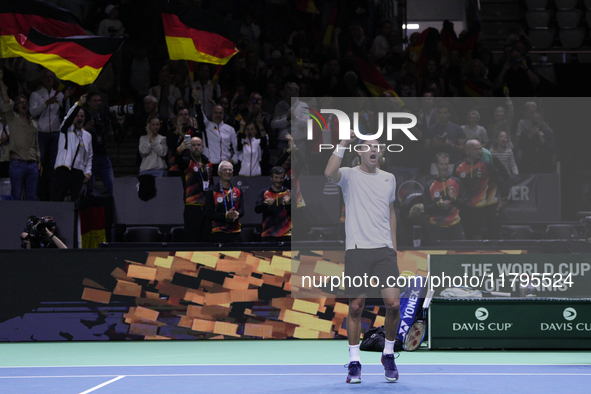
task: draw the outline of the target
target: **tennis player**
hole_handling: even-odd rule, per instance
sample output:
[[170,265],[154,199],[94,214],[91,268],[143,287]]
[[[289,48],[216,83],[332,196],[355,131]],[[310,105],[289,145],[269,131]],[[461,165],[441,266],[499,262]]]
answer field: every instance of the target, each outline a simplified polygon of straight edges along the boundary
[[390,285],[394,285],[399,274],[396,249],[396,219],[393,203],[395,199],[396,183],[394,175],[377,168],[380,155],[377,140],[360,141],[358,148],[360,159],[360,165],[354,168],[340,168],[346,148],[352,140],[353,132],[350,139],[341,141],[330,158],[324,174],[342,189],[346,210],[346,220],[345,224],[346,236],[345,276],[352,279],[356,277],[367,278],[374,276],[379,279],[379,283],[364,281],[362,286],[354,286],[359,280],[346,283],[346,288],[349,299],[349,308],[346,326],[349,344],[349,357],[347,383],[361,383],[361,367],[359,353],[359,343],[361,331],[361,317],[366,297],[381,294],[386,307],[385,324],[386,337],[382,360],[384,366],[386,379],[391,382],[397,381],[399,376],[394,357],[394,345],[400,317],[399,308],[399,289],[388,285],[388,277],[392,277]]

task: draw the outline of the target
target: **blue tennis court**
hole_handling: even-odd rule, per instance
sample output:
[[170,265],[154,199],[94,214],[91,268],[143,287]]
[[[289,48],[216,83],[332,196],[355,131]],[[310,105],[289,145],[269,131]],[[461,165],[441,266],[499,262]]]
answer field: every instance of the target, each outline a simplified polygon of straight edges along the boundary
[[362,353],[362,384],[345,384],[347,353],[346,342],[341,340],[321,341],[223,341],[136,343],[58,343],[0,344],[0,350],[3,355],[0,370],[0,394],[55,393],[63,394],[166,393],[318,393],[371,392],[386,390],[408,393],[520,393],[525,390],[537,393],[553,393],[567,389],[569,393],[588,393],[591,382],[591,352],[459,351],[430,351],[423,349],[413,352],[402,352],[398,360],[400,380],[390,384],[384,379],[378,353]]

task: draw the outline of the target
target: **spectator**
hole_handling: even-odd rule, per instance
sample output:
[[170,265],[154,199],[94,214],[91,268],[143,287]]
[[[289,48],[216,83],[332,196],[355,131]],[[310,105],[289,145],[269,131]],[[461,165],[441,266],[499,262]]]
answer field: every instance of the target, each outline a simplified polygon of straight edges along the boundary
[[[138,139],[142,136],[145,131],[145,126],[149,118],[154,117],[159,117],[157,109],[158,101],[156,97],[148,95],[143,98],[142,103],[142,107],[137,106],[139,113],[135,114],[134,119],[134,137]],[[166,128],[165,130],[160,130],[164,133],[166,132]]]
[[432,126],[436,124],[437,120],[436,115],[436,109],[435,107],[436,101],[432,92],[424,92],[420,101],[420,108],[417,115],[417,126],[421,127],[425,130]]
[[450,121],[452,114],[452,108],[450,103],[446,101],[439,101],[436,106],[437,123],[427,130],[425,141],[425,146],[427,150],[427,157],[430,168],[430,173],[437,176],[438,172],[435,163],[435,154],[439,152],[444,152],[450,154],[450,161],[457,162],[464,152],[466,137],[462,128],[458,125]]
[[[435,61],[431,59],[427,62],[424,73],[419,81],[420,82],[419,91],[422,95],[428,91],[432,91],[427,87],[434,82],[436,83],[438,87],[443,87],[444,83],[441,73],[440,69]],[[436,89],[440,91],[440,88]]]
[[277,85],[275,82],[269,81],[266,86],[265,94],[264,99],[262,105],[262,111],[271,114],[274,112],[276,105],[282,100],[278,93]]
[[531,97],[536,96],[536,88],[540,81],[538,76],[532,69],[532,64],[529,64],[519,50],[513,49],[509,58],[504,65],[495,82],[496,87],[499,88],[506,86],[514,97]]
[[515,160],[513,152],[508,146],[509,141],[507,133],[503,131],[498,132],[493,144],[490,150],[491,154],[498,159],[503,165],[507,171],[511,176],[519,174],[517,166]]
[[106,6],[105,11],[107,18],[102,20],[99,25],[97,35],[101,36],[110,37],[116,37],[123,36],[125,32],[122,22],[118,19],[119,15],[119,6],[117,5],[110,4]]
[[272,186],[261,191],[255,204],[255,212],[263,214],[262,232],[261,236],[262,240],[269,241],[287,241],[291,239],[291,194],[289,189],[283,186],[283,181],[286,175],[284,167],[272,167],[271,174],[271,180]]
[[[204,130],[205,146],[204,153],[212,162],[214,170],[214,175],[218,175],[216,169],[222,161],[230,161],[237,164],[237,138],[235,129],[229,125],[223,122],[224,112],[222,105],[215,105],[212,110],[212,119],[210,122],[204,115],[204,120],[205,132]],[[196,103],[199,101],[199,91],[193,88],[193,97]]]
[[210,116],[213,106],[212,101],[215,102],[219,96],[221,98],[221,87],[217,82],[210,80],[210,64],[202,63],[197,66],[197,69],[195,75],[195,81],[192,86],[197,95],[193,95],[195,102],[200,102],[204,113],[206,117]]
[[523,133],[531,129],[533,120],[534,114],[538,112],[537,106],[536,102],[532,101],[528,101],[525,105],[524,118],[518,122],[516,134],[518,141]]
[[488,78],[488,71],[480,60],[476,59],[472,59],[467,68],[464,83],[464,92],[467,96],[474,97],[492,97],[493,93],[493,84]]
[[[492,163],[482,159],[482,148],[479,140],[471,139],[466,142],[466,157],[456,164],[452,173],[455,177],[460,179],[465,190],[466,207],[462,207],[462,221],[467,238],[479,240],[485,237],[494,224],[496,212],[505,208],[509,192],[509,188],[497,171]],[[496,187],[500,190],[501,202],[496,198]]]
[[388,39],[388,35],[390,34],[392,28],[392,24],[389,20],[385,20],[380,23],[379,33],[374,39],[371,46],[371,52],[373,60],[377,63],[380,63],[386,56],[391,55],[391,51],[390,46]]
[[29,112],[38,121],[39,132],[38,136],[41,161],[42,168],[45,170],[41,178],[47,181],[43,192],[39,190],[40,199],[45,200],[50,200],[53,188],[54,168],[57,153],[59,137],[59,130],[63,114],[68,111],[70,107],[69,98],[74,92],[74,87],[69,87],[65,90],[65,94],[54,89],[55,79],[54,74],[49,70],[44,70],[43,77],[42,87],[38,90],[32,93],[30,97],[30,107]]
[[[267,135],[262,124],[262,114],[260,114],[258,118],[258,126],[253,122],[241,122],[241,127],[238,136],[238,142],[239,156],[241,163],[239,174],[241,176],[258,176],[262,175],[261,166],[261,161],[263,157],[263,152],[267,149],[268,141]],[[256,135],[260,133],[260,138],[256,138]]]
[[69,189],[71,196],[71,201],[76,201],[84,184],[90,180],[92,175],[93,161],[93,138],[90,133],[84,129],[85,121],[85,112],[82,107],[86,103],[87,95],[82,95],[80,99],[70,110],[66,116],[60,128],[60,136],[58,148],[58,153],[55,165],[55,184],[53,198],[54,201],[64,201],[66,195]]
[[161,123],[158,117],[150,117],[147,122],[145,130],[147,134],[141,137],[139,141],[139,152],[142,157],[142,161],[140,165],[140,171],[139,175],[152,175],[156,177],[165,177],[167,173],[167,165],[165,159],[167,155],[168,151],[166,138],[158,133],[161,127]]
[[[287,135],[291,132],[292,122],[297,130],[301,125],[304,131],[308,116],[304,115],[306,104],[302,102],[298,99],[299,93],[299,87],[294,83],[289,83],[285,85],[284,94],[284,100],[278,103],[276,107],[271,125],[277,135],[277,146],[279,150],[287,149],[288,145]],[[306,136],[298,133],[297,137],[293,136],[296,141],[303,141]],[[295,99],[292,107],[292,98]]]
[[512,125],[514,113],[514,107],[511,98],[510,98],[508,89],[507,88],[505,94],[506,100],[505,107],[501,106],[496,108],[493,116],[494,120],[492,124],[487,129],[489,140],[494,140],[495,137],[499,132],[504,131],[507,133],[508,140],[507,147],[510,149],[514,149],[514,146],[512,142]]
[[108,138],[112,138],[114,134],[109,114],[104,112],[102,105],[101,95],[96,91],[90,91],[87,95],[85,110],[85,122],[84,129],[91,134],[92,138],[93,157],[92,170],[93,175],[89,186],[94,187],[96,175],[100,177],[108,195],[113,195],[113,182],[114,176],[111,162],[107,154],[106,146]]
[[3,101],[1,112],[6,121],[6,126],[10,131],[8,147],[10,159],[9,173],[11,185],[11,195],[14,200],[20,200],[23,192],[26,201],[33,201],[37,200],[37,184],[39,175],[42,171],[38,138],[38,129],[37,122],[30,117],[29,110],[29,103],[26,97],[22,95],[17,96],[14,102],[8,97],[7,90],[2,78],[2,73],[0,70],[0,88]]
[[233,174],[233,164],[227,161],[222,161],[219,165],[218,171],[221,180],[208,190],[206,197],[206,215],[212,222],[212,230],[210,238],[210,242],[219,242],[223,243],[234,242],[239,242],[240,238],[241,226],[240,219],[244,214],[244,200],[242,191],[236,187],[232,185],[231,181]]
[[537,112],[533,115],[531,128],[521,135],[519,144],[520,150],[524,153],[520,165],[523,173],[548,173],[554,171],[555,160],[554,156],[555,152],[554,137],[553,133],[549,126],[544,122],[541,113]]
[[483,147],[488,147],[489,143],[489,139],[486,130],[481,126],[477,123],[480,121],[480,115],[478,111],[474,110],[470,111],[467,117],[467,124],[462,126],[462,129],[467,139],[478,139]]
[[[182,174],[182,178],[184,191],[184,200],[185,206],[183,215],[184,219],[184,240],[188,242],[204,242],[208,240],[211,230],[211,222],[207,217],[205,212],[206,198],[206,194],[210,186],[213,185],[213,168],[207,157],[203,155],[203,151],[204,147],[202,139],[198,137],[192,137],[189,141],[185,141],[176,149],[177,161]],[[190,155],[182,155],[188,149]]]
[[429,217],[428,227],[430,240],[435,241],[442,240],[446,241],[453,240],[464,240],[465,236],[463,227],[460,221],[460,209],[464,207],[465,203],[464,196],[464,191],[458,178],[449,176],[449,154],[441,152],[436,154],[438,176],[427,182],[423,193],[424,205],[424,211]]
[[168,66],[164,66],[160,71],[159,76],[159,81],[158,85],[150,88],[149,94],[157,98],[158,104],[158,113],[163,121],[167,121],[172,115],[174,111],[174,105],[176,100],[181,97],[181,93],[179,89],[172,84],[172,77]]
[[[396,179],[400,184],[405,180],[418,178],[421,165],[421,158],[423,154],[424,136],[423,132],[417,127],[413,127],[410,131],[417,139],[417,141],[412,141],[399,129],[392,130],[392,139],[387,143],[392,144],[398,144],[404,147],[401,152],[386,154],[386,162],[388,166],[388,171],[395,175]],[[411,113],[407,106],[400,107],[400,112],[404,112]]]

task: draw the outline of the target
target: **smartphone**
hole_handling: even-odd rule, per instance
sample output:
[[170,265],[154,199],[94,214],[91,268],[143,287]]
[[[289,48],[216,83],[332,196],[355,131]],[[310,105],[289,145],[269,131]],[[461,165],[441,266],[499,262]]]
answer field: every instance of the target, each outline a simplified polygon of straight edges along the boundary
[[191,136],[189,134],[185,134],[184,139],[185,142],[189,142],[190,144]]

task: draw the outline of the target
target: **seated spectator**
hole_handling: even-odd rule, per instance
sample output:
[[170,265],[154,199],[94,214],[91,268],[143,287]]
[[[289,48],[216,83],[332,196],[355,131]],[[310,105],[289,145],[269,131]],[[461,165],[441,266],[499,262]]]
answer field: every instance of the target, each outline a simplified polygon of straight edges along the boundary
[[[268,143],[268,137],[262,124],[262,116],[259,116],[259,121],[258,126],[253,122],[247,123],[242,121],[239,133],[238,134],[238,148],[239,152],[238,157],[241,163],[240,171],[238,175],[243,176],[258,176],[262,175],[261,166],[261,161],[263,157],[263,152],[267,149]],[[256,137],[260,130],[260,138],[256,138]]]
[[544,122],[541,113],[537,112],[533,115],[531,128],[521,135],[519,145],[523,155],[520,164],[523,173],[548,173],[554,171],[554,157],[555,151],[554,136],[552,131],[548,125]]
[[503,165],[511,176],[519,174],[517,166],[515,160],[514,155],[512,150],[507,146],[509,142],[508,137],[506,132],[502,131],[496,134],[497,135],[490,150],[491,154],[498,159]]
[[477,139],[481,142],[482,146],[488,148],[489,144],[489,139],[486,130],[481,126],[478,123],[480,119],[480,115],[478,111],[474,110],[468,114],[467,119],[467,124],[462,126],[461,127],[465,134],[467,139]]
[[255,204],[255,212],[263,214],[262,232],[261,238],[266,241],[276,240],[277,241],[290,240],[292,224],[291,223],[291,194],[289,189],[283,186],[283,182],[286,175],[284,167],[272,167],[271,174],[271,178],[272,186],[261,191]]
[[156,177],[165,177],[167,173],[167,165],[165,159],[168,152],[166,137],[159,134],[161,123],[158,117],[150,117],[145,128],[147,135],[142,136],[139,141],[139,151],[142,157],[142,161],[140,165],[140,171],[139,175],[152,175]]

